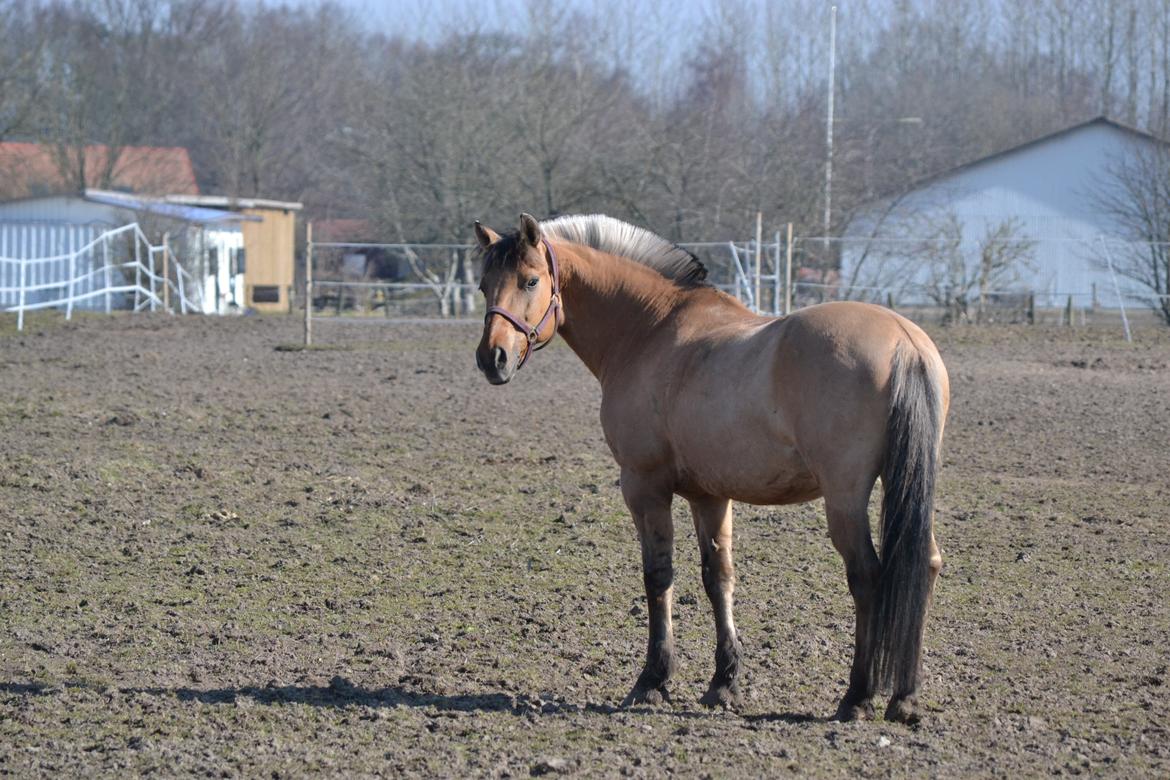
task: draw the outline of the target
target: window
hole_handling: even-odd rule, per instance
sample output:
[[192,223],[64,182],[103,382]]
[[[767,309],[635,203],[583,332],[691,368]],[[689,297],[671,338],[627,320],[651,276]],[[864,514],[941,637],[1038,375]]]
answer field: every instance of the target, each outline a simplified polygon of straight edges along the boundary
[[271,285],[257,285],[252,287],[252,303],[280,303],[280,290],[279,286]]

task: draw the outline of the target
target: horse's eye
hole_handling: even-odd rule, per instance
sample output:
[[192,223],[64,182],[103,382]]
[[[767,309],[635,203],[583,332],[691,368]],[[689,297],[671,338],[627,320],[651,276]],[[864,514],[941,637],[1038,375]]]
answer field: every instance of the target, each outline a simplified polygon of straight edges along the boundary
[[528,279],[526,283],[526,288],[530,290],[535,288],[539,282],[539,277],[533,277]]

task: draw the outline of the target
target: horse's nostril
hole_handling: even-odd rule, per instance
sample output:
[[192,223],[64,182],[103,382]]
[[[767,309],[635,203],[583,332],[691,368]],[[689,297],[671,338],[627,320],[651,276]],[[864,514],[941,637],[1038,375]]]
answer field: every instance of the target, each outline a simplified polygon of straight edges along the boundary
[[497,369],[502,369],[506,367],[507,361],[507,353],[502,347],[495,347],[493,350],[492,356]]

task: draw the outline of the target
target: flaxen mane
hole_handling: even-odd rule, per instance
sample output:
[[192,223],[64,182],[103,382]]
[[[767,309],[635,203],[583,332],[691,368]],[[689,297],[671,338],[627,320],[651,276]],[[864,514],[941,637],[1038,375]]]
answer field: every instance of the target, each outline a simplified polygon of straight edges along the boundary
[[608,216],[597,214],[564,216],[541,223],[541,228],[548,236],[584,245],[611,254],[621,256],[651,268],[681,286],[695,286],[701,284],[707,276],[707,270],[692,253],[647,230]]

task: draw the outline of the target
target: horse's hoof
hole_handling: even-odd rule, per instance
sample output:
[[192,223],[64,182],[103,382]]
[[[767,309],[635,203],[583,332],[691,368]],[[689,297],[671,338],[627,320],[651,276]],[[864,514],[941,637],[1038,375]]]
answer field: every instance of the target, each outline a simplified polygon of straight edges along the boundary
[[636,685],[624,699],[621,706],[625,708],[638,705],[646,705],[655,706],[671,702],[670,696],[665,684],[659,686],[648,688]]
[[851,701],[845,698],[840,704],[833,719],[840,722],[849,722],[867,720],[873,720],[875,713],[872,701],[869,699],[858,701]]
[[700,704],[709,708],[719,707],[729,710],[740,710],[743,705],[743,698],[738,685],[717,685],[713,683],[705,694],[700,698]]
[[907,725],[916,725],[920,720],[917,703],[913,698],[895,698],[890,700],[884,717],[886,721],[901,723]]

